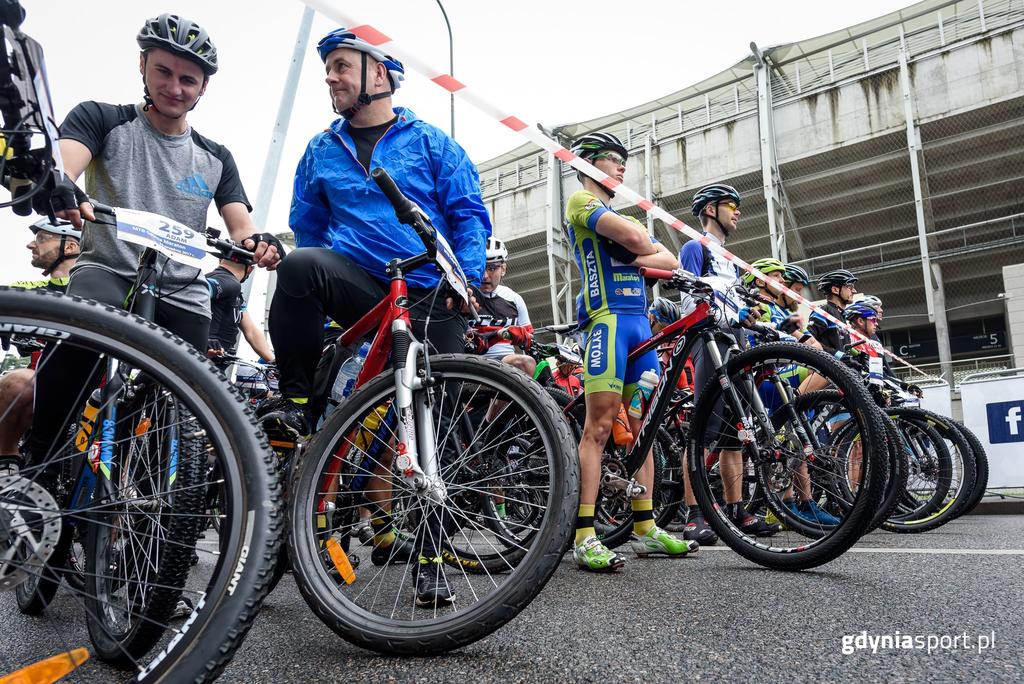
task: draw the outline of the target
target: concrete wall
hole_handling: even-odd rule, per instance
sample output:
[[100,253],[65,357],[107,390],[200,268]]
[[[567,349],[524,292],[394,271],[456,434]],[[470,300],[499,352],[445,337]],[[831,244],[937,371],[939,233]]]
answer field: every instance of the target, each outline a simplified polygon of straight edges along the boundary
[[[821,154],[855,142],[900,131],[906,128],[898,69],[894,68],[843,85],[786,102],[774,108],[776,151],[780,163]],[[917,119],[923,122],[982,107],[1018,95],[1024,88],[1024,29],[1020,29],[914,62],[909,66]],[[664,199],[714,179],[735,177],[761,169],[757,114],[749,113],[738,119],[661,142],[654,148],[654,193]],[[487,198],[498,236],[508,239],[543,230],[545,225],[546,182]],[[625,183],[643,192],[643,153],[633,152]],[[579,186],[569,177],[564,184],[566,196]]]
[[1014,358],[1014,366],[1018,368],[1024,368],[1024,264],[1016,264],[1011,266],[1004,266],[1002,270],[1006,312],[1007,327],[1010,350]]

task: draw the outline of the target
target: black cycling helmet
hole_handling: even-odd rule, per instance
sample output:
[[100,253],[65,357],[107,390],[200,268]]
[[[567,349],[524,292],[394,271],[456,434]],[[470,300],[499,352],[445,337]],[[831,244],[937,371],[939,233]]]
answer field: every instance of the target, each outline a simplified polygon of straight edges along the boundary
[[217,50],[210,38],[208,32],[196,23],[186,18],[170,13],[165,13],[147,20],[137,36],[138,46],[144,51],[153,48],[161,48],[190,60],[199,65],[207,76],[213,75],[218,69]]
[[691,208],[692,213],[695,217],[699,218],[707,205],[712,203],[716,204],[721,201],[729,200],[735,202],[738,206],[742,200],[737,190],[731,186],[723,184],[714,184],[705,187],[700,190],[694,195]]
[[648,309],[649,315],[653,316],[658,322],[668,325],[680,319],[680,308],[676,303],[664,297],[656,297]]
[[789,284],[794,283],[799,283],[806,286],[810,284],[809,274],[801,267],[795,264],[789,263],[791,264],[786,264],[783,278],[785,283]]
[[617,137],[609,133],[596,132],[587,134],[579,138],[573,142],[570,151],[584,159],[588,159],[605,150],[610,150],[616,152],[622,156],[624,160],[628,159],[628,151]]
[[832,286],[840,287],[857,282],[857,278],[851,271],[844,269],[838,269],[824,274],[818,278],[818,290],[823,293],[830,294]]

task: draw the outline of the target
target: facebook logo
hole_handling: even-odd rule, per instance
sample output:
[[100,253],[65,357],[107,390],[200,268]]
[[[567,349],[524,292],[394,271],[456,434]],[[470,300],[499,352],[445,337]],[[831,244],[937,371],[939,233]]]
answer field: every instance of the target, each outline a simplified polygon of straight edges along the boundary
[[989,433],[989,441],[993,444],[1001,443],[1024,442],[1024,400],[1017,400],[986,405]]

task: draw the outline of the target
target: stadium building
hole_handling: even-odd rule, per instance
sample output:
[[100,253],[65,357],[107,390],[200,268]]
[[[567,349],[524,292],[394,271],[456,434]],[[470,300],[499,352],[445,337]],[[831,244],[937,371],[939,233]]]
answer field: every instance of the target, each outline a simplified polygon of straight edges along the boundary
[[[693,226],[689,210],[693,192],[709,182],[723,181],[738,187],[744,198],[739,232],[728,247],[748,261],[769,255],[801,264],[813,276],[841,266],[860,275],[859,291],[879,296],[885,302],[884,342],[911,362],[948,378],[987,368],[1024,366],[1024,3],[1019,0],[926,0],[897,12],[817,38],[779,46],[751,46],[751,53],[727,71],[646,104],[551,130],[565,144],[585,132],[614,132],[631,151],[626,183]],[[496,236],[508,242],[512,260],[506,283],[525,297],[535,325],[572,320],[579,278],[562,227],[564,200],[579,187],[572,168],[526,144],[479,166],[484,199],[492,215]],[[685,238],[659,222],[647,221],[657,238],[677,251]],[[643,220],[644,214],[634,207],[616,207]]]

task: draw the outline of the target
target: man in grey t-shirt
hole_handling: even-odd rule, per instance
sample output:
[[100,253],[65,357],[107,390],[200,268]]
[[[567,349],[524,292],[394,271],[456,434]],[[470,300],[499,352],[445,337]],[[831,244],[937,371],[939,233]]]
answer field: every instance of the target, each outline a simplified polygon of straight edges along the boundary
[[[104,204],[161,214],[204,233],[209,203],[214,200],[232,238],[255,250],[259,267],[275,268],[283,251],[277,239],[257,231],[248,214],[251,210],[230,151],[190,129],[186,115],[194,108],[217,69],[217,51],[206,31],[194,22],[170,13],[147,20],[137,37],[144,88],[144,104],[124,105],[84,102],[73,108],[61,127],[59,145],[67,175],[72,182],[87,170],[87,193]],[[85,217],[81,256],[72,274],[67,292],[120,307],[135,279],[142,247],[118,241],[114,227],[95,223],[91,205],[85,202],[76,209],[55,207],[57,214],[81,228]],[[205,351],[210,323],[209,293],[201,271],[158,257],[156,322]],[[63,417],[72,414],[72,408],[63,404],[73,401],[93,364],[87,352],[67,348],[55,351],[37,377],[37,409],[29,452],[45,453],[52,438],[61,434]]]

